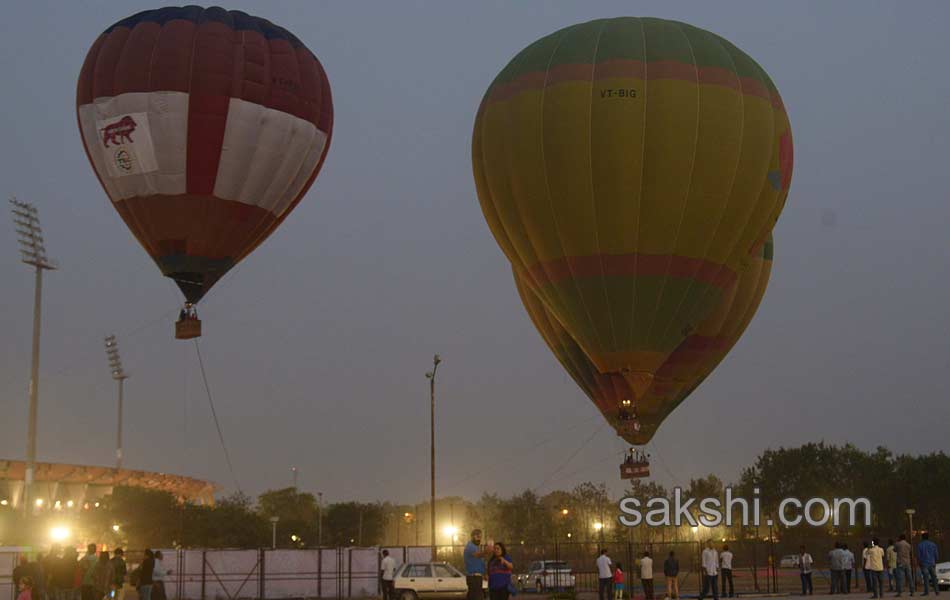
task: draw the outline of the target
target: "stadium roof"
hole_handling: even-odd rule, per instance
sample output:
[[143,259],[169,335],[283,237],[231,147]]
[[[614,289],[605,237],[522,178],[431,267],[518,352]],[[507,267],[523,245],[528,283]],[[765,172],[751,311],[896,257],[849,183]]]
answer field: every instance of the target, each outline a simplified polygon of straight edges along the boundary
[[[126,486],[165,491],[185,500],[195,500],[209,504],[213,504],[213,495],[217,486],[210,482],[190,477],[163,473],[98,466],[38,462],[35,467],[34,485],[49,484],[68,486],[92,486],[98,488],[110,488],[118,486]],[[22,483],[25,477],[25,461],[0,460],[0,482]]]

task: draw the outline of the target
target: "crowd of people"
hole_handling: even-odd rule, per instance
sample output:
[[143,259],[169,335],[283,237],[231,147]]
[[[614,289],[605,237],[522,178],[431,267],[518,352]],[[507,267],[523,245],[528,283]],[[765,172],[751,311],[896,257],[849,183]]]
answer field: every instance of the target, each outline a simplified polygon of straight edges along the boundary
[[[914,550],[903,533],[895,543],[891,538],[884,547],[878,538],[864,543],[860,563],[847,544],[838,542],[829,554],[831,594],[847,594],[860,589],[858,577],[859,564],[863,575],[866,592],[872,593],[872,598],[882,598],[885,592],[884,587],[886,578],[888,592],[896,592],[895,597],[901,597],[905,590],[913,597],[920,581],[924,596],[929,595],[931,587],[935,595],[939,595],[936,570],[939,554],[937,545],[929,539],[929,534],[925,532]],[[915,573],[912,558],[915,552],[917,561],[917,568]]]
[[129,584],[136,589],[140,600],[166,600],[164,580],[172,571],[163,564],[163,554],[159,551],[145,550],[143,560],[130,572],[123,548],[117,548],[110,553],[106,550],[98,551],[96,544],[89,544],[84,555],[80,557],[75,547],[68,546],[64,548],[54,545],[48,554],[37,554],[32,561],[26,556],[21,556],[18,564],[13,571],[13,581],[18,593],[17,600],[122,600],[124,587]]

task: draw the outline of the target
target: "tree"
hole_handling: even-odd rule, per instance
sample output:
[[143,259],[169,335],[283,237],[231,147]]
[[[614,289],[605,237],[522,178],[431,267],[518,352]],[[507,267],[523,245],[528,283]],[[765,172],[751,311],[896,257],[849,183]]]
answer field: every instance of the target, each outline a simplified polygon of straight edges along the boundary
[[[313,494],[300,492],[293,487],[276,490],[270,490],[263,493],[258,497],[257,513],[266,522],[275,516],[279,519],[277,527],[278,534],[277,541],[278,547],[298,547],[301,539],[306,544],[316,545],[317,539],[317,520],[319,512],[316,499]],[[295,535],[298,539],[294,540]]]

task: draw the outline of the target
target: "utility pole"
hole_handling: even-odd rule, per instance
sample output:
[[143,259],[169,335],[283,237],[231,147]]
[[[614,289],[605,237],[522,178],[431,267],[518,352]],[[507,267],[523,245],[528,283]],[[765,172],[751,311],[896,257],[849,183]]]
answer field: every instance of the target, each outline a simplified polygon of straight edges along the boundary
[[431,498],[430,515],[431,537],[431,560],[436,562],[437,558],[436,533],[436,523],[435,519],[436,505],[435,478],[435,460],[436,456],[435,447],[435,381],[437,369],[441,361],[439,355],[435,354],[433,358],[433,370],[425,374],[430,382],[430,411],[431,419],[430,438],[431,460]]
[[298,483],[298,471],[297,467],[293,466],[294,467],[291,467],[292,476],[293,488],[295,492],[297,491]]
[[21,261],[35,268],[34,316],[33,323],[31,374],[29,393],[29,412],[26,466],[23,499],[24,511],[29,514],[32,498],[32,488],[35,470],[38,402],[38,383],[40,351],[42,276],[43,270],[55,270],[58,266],[47,257],[37,209],[31,203],[18,201],[14,198],[10,200],[14,224],[20,246]]
[[122,469],[123,453],[123,440],[122,436],[123,426],[123,397],[124,381],[130,376],[124,371],[117,345],[117,340],[115,335],[110,335],[105,338],[105,345],[106,353],[110,368],[112,377],[118,384],[117,436],[116,449],[116,469]]

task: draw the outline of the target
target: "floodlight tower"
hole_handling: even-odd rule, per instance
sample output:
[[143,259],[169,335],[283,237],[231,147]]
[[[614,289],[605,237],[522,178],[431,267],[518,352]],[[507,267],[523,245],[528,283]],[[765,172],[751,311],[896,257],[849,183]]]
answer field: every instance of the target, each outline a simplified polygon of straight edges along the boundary
[[118,384],[118,405],[117,428],[116,463],[116,469],[122,469],[123,449],[122,435],[123,415],[123,399],[124,381],[130,377],[124,370],[118,348],[116,335],[110,335],[104,338],[106,353],[112,377]]
[[47,257],[37,209],[30,203],[21,201],[10,199],[12,217],[20,246],[21,261],[35,269],[34,313],[33,326],[31,372],[29,395],[29,410],[26,470],[24,484],[23,505],[26,512],[32,504],[32,489],[35,468],[38,402],[38,381],[40,350],[42,280],[43,270],[55,270],[58,266]]

